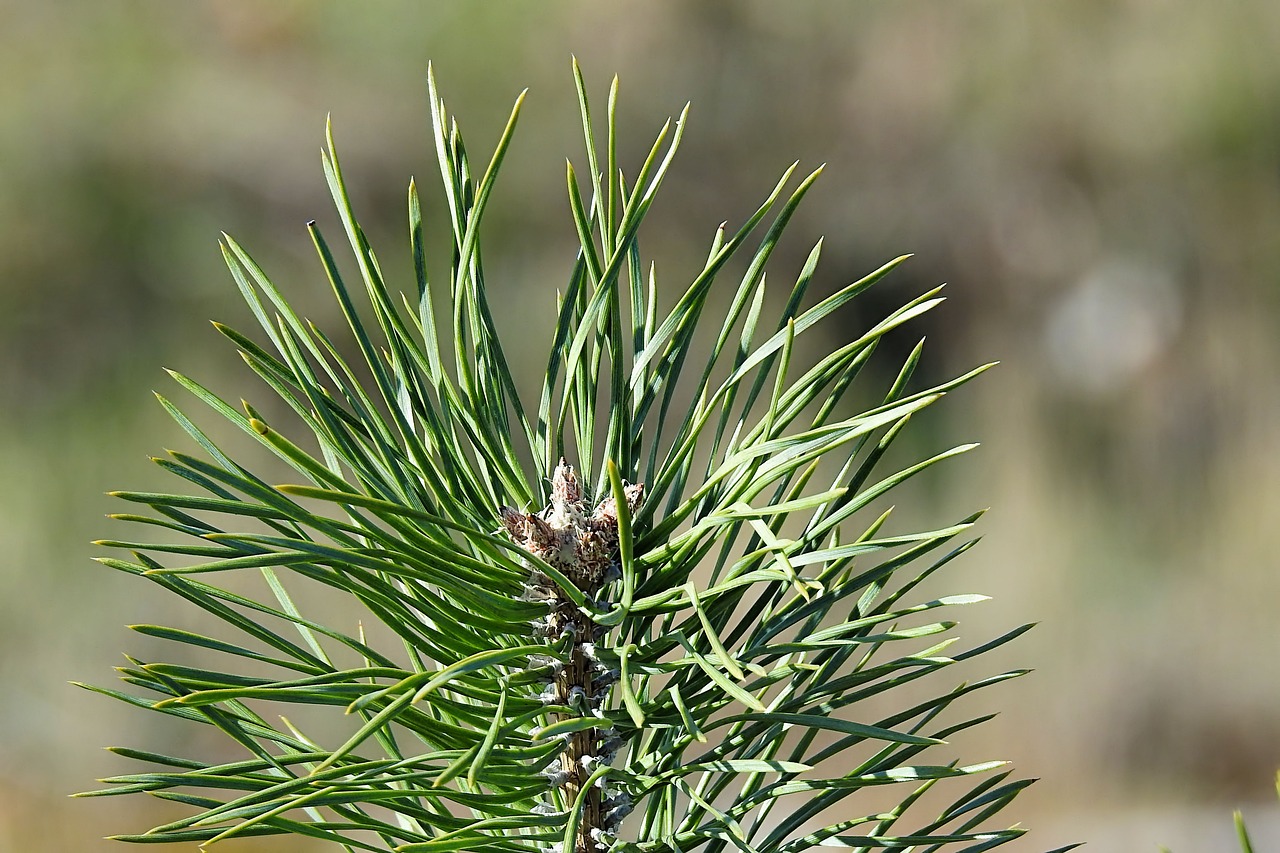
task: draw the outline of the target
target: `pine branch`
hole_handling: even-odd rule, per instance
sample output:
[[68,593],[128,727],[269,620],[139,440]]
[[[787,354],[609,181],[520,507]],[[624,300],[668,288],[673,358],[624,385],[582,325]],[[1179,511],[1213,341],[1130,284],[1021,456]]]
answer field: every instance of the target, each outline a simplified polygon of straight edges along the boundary
[[[559,304],[537,408],[524,406],[489,305],[478,234],[523,105],[523,92],[487,166],[477,171],[429,73],[433,138],[448,212],[451,262],[446,282],[430,282],[419,190],[409,184],[410,293],[396,295],[356,219],[331,130],[322,165],[359,276],[346,282],[325,236],[308,229],[347,326],[345,343],[302,319],[240,243],[224,239],[226,265],[261,328],[261,339],[218,325],[256,376],[294,412],[295,423],[272,423],[247,402],[241,411],[189,377],[173,374],[184,390],[296,472],[296,483],[269,485],[167,398],[159,402],[202,452],[155,460],[187,490],[115,493],[144,509],[116,517],[168,538],[102,541],[129,556],[100,558],[105,565],[157,584],[222,622],[224,637],[150,624],[134,630],[178,647],[188,663],[130,661],[120,674],[129,691],[88,688],[132,705],[221,731],[243,754],[221,763],[121,747],[119,754],[153,768],[104,780],[103,794],[148,793],[190,806],[189,815],[122,840],[214,842],[238,836],[292,834],[328,841],[351,851],[800,851],[835,845],[857,849],[989,850],[1022,834],[990,823],[1026,786],[994,762],[960,762],[946,739],[990,718],[962,711],[970,695],[1024,674],[1015,670],[956,684],[942,674],[1017,637],[1026,626],[967,650],[957,647],[952,611],[985,598],[964,594],[922,599],[918,588],[971,548],[979,514],[921,531],[897,529],[886,498],[903,483],[974,447],[966,444],[885,471],[909,424],[986,368],[925,388],[912,381],[923,350],[914,348],[886,389],[866,389],[879,341],[944,302],[933,289],[808,366],[797,342],[903,263],[901,257],[806,308],[822,242],[792,279],[781,313],[771,314],[765,271],[819,169],[792,186],[793,165],[740,227],[717,229],[704,265],[671,304],[638,235],[678,151],[689,111],[664,127],[630,181],[617,161],[617,79],[610,88],[604,146],[597,145],[585,80],[574,64],[588,168],[568,171],[568,206],[581,244]],[[309,586],[345,593],[362,621],[383,624],[401,644],[394,650],[304,614]],[[276,702],[344,715],[349,730],[334,743],[264,714]],[[258,573],[269,593],[260,601],[219,586],[222,573]],[[896,807],[862,814],[866,787],[901,789]],[[448,315],[436,316],[434,292],[447,290]],[[733,259],[746,262],[738,281],[726,283]]]

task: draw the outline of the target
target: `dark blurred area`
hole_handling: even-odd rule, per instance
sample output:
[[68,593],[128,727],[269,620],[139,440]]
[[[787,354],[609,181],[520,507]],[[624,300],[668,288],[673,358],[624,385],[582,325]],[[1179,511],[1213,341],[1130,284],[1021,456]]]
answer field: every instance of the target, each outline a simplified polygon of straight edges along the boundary
[[[149,587],[89,562],[92,538],[125,535],[101,516],[121,509],[102,492],[165,483],[146,457],[183,442],[147,389],[187,402],[161,366],[197,377],[232,399],[269,395],[206,321],[254,331],[216,248],[222,229],[239,239],[308,316],[333,329],[340,323],[303,225],[315,217],[339,241],[318,158],[329,113],[357,211],[391,278],[410,290],[404,200],[409,175],[436,192],[424,71],[429,60],[478,162],[486,160],[520,89],[532,89],[483,234],[489,285],[516,363],[540,364],[575,240],[564,192],[564,157],[586,174],[569,59],[579,57],[601,116],[612,73],[621,76],[621,160],[632,175],[663,121],[693,102],[686,138],[643,239],[673,300],[721,221],[742,222],[789,163],[829,164],[772,262],[771,282],[784,289],[816,239],[825,237],[819,297],[906,251],[917,256],[859,303],[858,328],[943,280],[951,300],[911,332],[926,335],[925,378],[940,379],[992,358],[1003,365],[943,405],[928,442],[984,441],[983,450],[935,474],[928,512],[947,521],[986,505],[985,542],[953,570],[946,592],[985,592],[995,599],[961,618],[972,643],[1029,620],[1042,623],[1000,659],[1039,671],[969,706],[1003,713],[965,746],[971,759],[1008,758],[1040,781],[1007,814],[1034,829],[1014,850],[1038,850],[1085,839],[1093,852],[1234,850],[1230,809],[1244,807],[1260,849],[1280,848],[1274,774],[1280,763],[1280,579],[1274,556],[1280,543],[1280,383],[1280,4],[1266,0],[1046,0],[1034,3],[687,2],[681,4],[306,2],[5,2],[0,12],[0,500],[0,851],[108,850],[103,834],[144,829],[171,812],[144,801],[66,801],[65,794],[135,767],[97,749],[106,744],[155,745],[154,717],[68,687],[71,678],[107,685],[122,656],[151,649],[124,624],[182,619],[179,608]],[[244,850],[303,850],[299,845],[231,843]],[[446,225],[433,199],[428,227]]]

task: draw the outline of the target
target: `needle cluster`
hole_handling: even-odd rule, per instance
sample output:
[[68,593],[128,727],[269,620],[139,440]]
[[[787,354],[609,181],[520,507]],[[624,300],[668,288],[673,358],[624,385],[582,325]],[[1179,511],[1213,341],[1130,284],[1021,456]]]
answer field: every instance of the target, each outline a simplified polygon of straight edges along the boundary
[[[965,762],[948,739],[992,717],[970,698],[1025,672],[973,673],[974,662],[1028,628],[966,646],[953,632],[955,611],[985,597],[930,591],[972,546],[977,513],[926,530],[901,522],[893,509],[900,485],[975,448],[930,449],[907,427],[986,367],[931,386],[916,378],[924,346],[879,347],[944,300],[934,287],[870,323],[845,309],[906,260],[898,257],[854,282],[820,281],[821,239],[794,270],[773,255],[820,169],[798,180],[791,166],[741,224],[713,229],[702,269],[674,286],[641,248],[639,232],[676,158],[688,111],[662,128],[646,158],[627,173],[617,159],[617,80],[610,89],[602,140],[575,64],[587,169],[566,173],[567,209],[580,242],[561,289],[548,285],[549,346],[540,390],[521,393],[490,309],[479,231],[525,98],[521,95],[487,165],[478,169],[428,74],[435,151],[446,207],[447,260],[431,260],[417,185],[409,182],[408,244],[415,272],[406,282],[389,282],[355,215],[331,131],[321,160],[357,275],[343,272],[319,226],[308,225],[322,271],[347,323],[340,336],[305,320],[245,248],[226,236],[225,263],[260,328],[253,336],[216,324],[264,387],[293,414],[273,422],[251,403],[235,406],[192,378],[173,373],[185,395],[293,471],[294,483],[272,484],[254,472],[254,454],[223,446],[177,403],[159,399],[193,446],[155,461],[183,484],[172,491],[117,491],[135,510],[115,517],[152,534],[104,541],[103,564],[169,591],[222,627],[209,633],[150,623],[131,627],[180,654],[176,663],[128,658],[121,689],[88,689],[225,736],[236,754],[173,755],[125,746],[115,751],[141,765],[86,796],[144,793],[182,803],[188,812],[122,841],[214,844],[237,837],[291,834],[361,851],[504,853],[796,853],[819,848],[984,851],[1024,832],[995,818],[1027,785],[999,761]],[[316,618],[315,591],[349,599],[349,619]],[[826,332],[819,358],[805,364],[796,340]]]

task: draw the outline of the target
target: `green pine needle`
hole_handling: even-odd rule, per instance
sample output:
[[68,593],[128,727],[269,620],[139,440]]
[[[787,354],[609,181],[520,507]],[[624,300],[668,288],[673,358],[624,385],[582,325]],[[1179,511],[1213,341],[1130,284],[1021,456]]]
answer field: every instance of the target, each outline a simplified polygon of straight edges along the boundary
[[[568,207],[581,244],[559,303],[537,405],[525,405],[490,310],[478,235],[525,100],[522,92],[489,162],[474,165],[429,73],[430,114],[452,245],[448,280],[430,281],[418,187],[409,184],[409,239],[416,280],[388,283],[354,213],[331,129],[322,165],[358,275],[344,278],[327,239],[313,223],[310,236],[348,327],[341,341],[302,319],[243,246],[226,236],[224,260],[262,330],[256,339],[216,323],[255,374],[297,417],[280,423],[176,373],[179,386],[296,472],[295,483],[269,485],[165,397],[159,402],[203,453],[155,460],[185,483],[173,492],[120,491],[115,496],[148,509],[115,517],[166,533],[167,542],[103,541],[132,555],[100,562],[165,587],[223,624],[224,637],[151,624],[132,629],[172,644],[188,664],[132,662],[120,671],[131,692],[88,688],[161,714],[219,729],[241,747],[238,759],[218,762],[117,748],[152,769],[105,780],[104,794],[145,792],[189,806],[189,816],[121,840],[213,843],[247,835],[298,834],[354,851],[800,851],[830,847],[986,851],[1021,835],[991,821],[1029,782],[1008,780],[1001,762],[959,763],[946,738],[988,718],[965,716],[958,699],[1024,673],[1021,669],[965,683],[939,672],[1004,644],[1026,627],[971,649],[957,649],[950,612],[983,596],[913,597],[916,586],[969,548],[975,516],[917,532],[893,529],[886,497],[908,479],[975,446],[966,445],[891,467],[889,451],[911,421],[986,368],[930,388],[911,382],[922,351],[917,345],[887,388],[873,389],[865,371],[882,338],[941,304],[937,289],[921,295],[811,365],[799,343],[853,299],[897,269],[903,257],[809,305],[822,242],[795,274],[779,314],[766,291],[766,267],[819,168],[792,186],[790,167],[744,224],[716,232],[703,268],[680,291],[659,280],[637,237],[686,131],[688,110],[664,127],[629,181],[616,157],[617,79],[610,89],[604,146],[596,138],[584,76],[573,64],[587,152],[586,172],[567,168]],[[400,646],[380,649],[364,632],[306,616],[309,587],[347,594],[354,610],[345,625],[381,624]],[[303,706],[349,722],[339,738],[270,717],[276,702]],[[219,586],[224,573],[261,575],[269,592],[263,601]],[[900,791],[895,809],[860,805],[869,786]]]

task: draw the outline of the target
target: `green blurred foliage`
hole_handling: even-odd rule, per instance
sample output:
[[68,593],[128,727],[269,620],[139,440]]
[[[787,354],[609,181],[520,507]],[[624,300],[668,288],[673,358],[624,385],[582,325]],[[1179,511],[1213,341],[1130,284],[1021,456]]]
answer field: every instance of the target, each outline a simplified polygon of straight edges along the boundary
[[787,276],[819,235],[827,236],[819,279],[829,291],[905,250],[918,255],[850,324],[946,279],[953,299],[928,328],[927,368],[937,376],[994,357],[1006,364],[955,405],[937,440],[981,438],[989,448],[921,499],[931,510],[991,504],[986,540],[964,570],[988,594],[990,628],[1038,618],[1045,623],[1009,654],[1041,673],[1006,693],[1011,706],[985,736],[1042,781],[1023,804],[1034,850],[1085,837],[1099,853],[1136,849],[1230,849],[1229,804],[1250,801],[1255,844],[1280,838],[1268,784],[1280,759],[1275,617],[1280,494],[1277,279],[1280,253],[1280,5],[1268,0],[1082,0],[921,2],[460,3],[213,0],[0,4],[0,378],[0,535],[6,558],[0,568],[0,850],[105,850],[100,835],[155,822],[97,802],[67,804],[62,795],[123,768],[97,745],[144,740],[132,728],[155,723],[64,686],[70,677],[104,682],[121,649],[146,656],[147,645],[120,626],[159,618],[173,604],[88,562],[88,539],[109,534],[107,488],[144,488],[161,480],[142,458],[179,439],[145,389],[176,393],[158,367],[171,364],[234,398],[255,393],[250,377],[205,320],[249,326],[215,248],[219,229],[235,234],[318,323],[333,315],[302,224],[332,223],[317,154],[330,112],[358,211],[388,271],[407,270],[403,200],[408,175],[431,186],[424,71],[429,59],[474,145],[494,139],[518,90],[532,89],[484,236],[490,281],[517,361],[536,362],[573,246],[563,187],[565,156],[581,163],[568,56],[578,55],[601,104],[612,72],[622,77],[623,162],[635,164],[660,122],[692,100],[691,128],[645,243],[675,279],[698,260],[719,221],[739,221],[788,162],[831,163],[773,264]]

